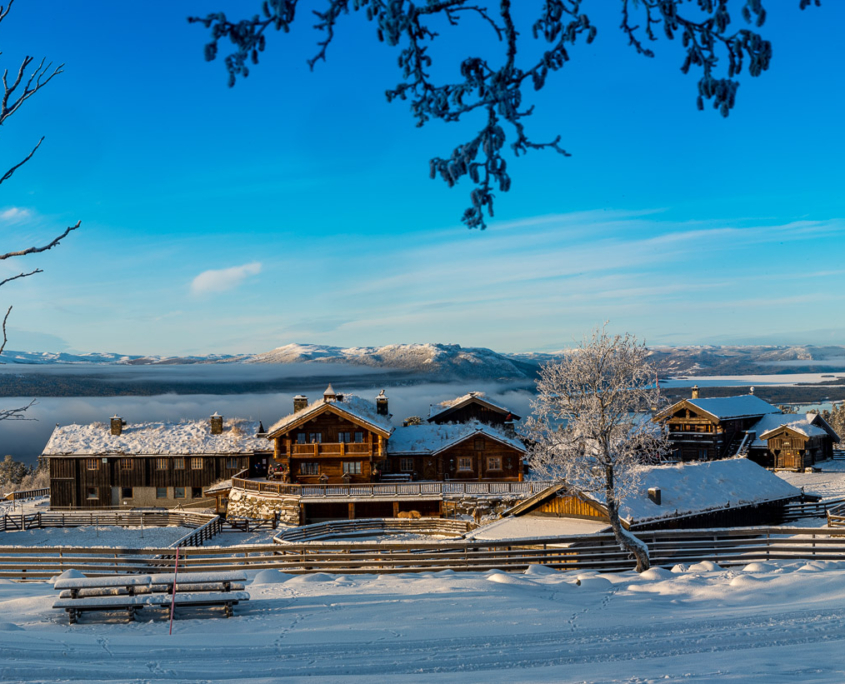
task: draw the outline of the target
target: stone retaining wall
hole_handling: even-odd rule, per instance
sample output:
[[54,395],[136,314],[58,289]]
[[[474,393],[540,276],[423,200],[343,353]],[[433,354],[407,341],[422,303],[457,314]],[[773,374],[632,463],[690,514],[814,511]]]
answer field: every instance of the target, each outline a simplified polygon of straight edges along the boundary
[[233,489],[230,491],[227,512],[227,518],[245,518],[266,520],[271,519],[279,512],[279,519],[281,523],[296,525],[300,524],[300,501],[298,497],[285,497],[273,494],[267,495]]

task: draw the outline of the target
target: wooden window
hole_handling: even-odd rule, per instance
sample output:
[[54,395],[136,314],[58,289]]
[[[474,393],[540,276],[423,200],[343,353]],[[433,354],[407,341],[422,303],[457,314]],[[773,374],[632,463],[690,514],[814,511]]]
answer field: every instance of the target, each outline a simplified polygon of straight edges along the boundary
[[99,470],[100,460],[98,459],[86,459],[86,464],[87,470],[91,471],[95,471]]
[[458,457],[458,471],[472,471],[472,457]]
[[203,457],[192,457],[191,460],[191,470],[203,470]]
[[355,443],[363,443],[364,441],[364,432],[362,431],[356,431],[354,434],[354,439]]
[[351,443],[351,433],[348,431],[343,431],[338,433],[338,442],[343,443]]
[[305,475],[319,475],[319,463],[315,462],[304,462],[300,464],[300,474]]
[[482,438],[476,438],[474,442],[475,449],[480,451],[485,449],[485,440]]
[[344,474],[361,474],[361,461],[354,461],[352,462],[342,462],[342,470]]
[[133,487],[121,487],[121,499],[133,499]]
[[203,498],[203,496],[202,487],[192,487],[192,498]]
[[167,488],[165,487],[157,487],[156,490],[156,498],[159,499],[163,499],[167,498]]
[[226,458],[226,468],[232,470],[239,468],[238,458]]
[[185,488],[183,487],[174,487],[174,498],[177,499],[184,499],[185,497]]
[[156,458],[156,470],[168,470],[168,458]]
[[134,460],[130,458],[122,458],[120,461],[120,469],[123,471],[128,471],[134,469]]
[[175,457],[174,460],[174,466],[173,466],[175,470],[185,470],[185,461],[184,457]]
[[86,494],[86,500],[99,500],[98,488],[96,487],[87,487]]
[[414,469],[414,458],[400,458],[400,471],[405,472],[412,472]]
[[298,433],[296,436],[296,443],[299,444],[305,444],[306,442],[306,434],[304,433]]
[[487,470],[502,470],[502,462],[501,457],[487,457]]
[[313,432],[309,433],[309,437],[308,442],[312,444],[317,443],[321,443],[322,439],[322,436],[320,432]]

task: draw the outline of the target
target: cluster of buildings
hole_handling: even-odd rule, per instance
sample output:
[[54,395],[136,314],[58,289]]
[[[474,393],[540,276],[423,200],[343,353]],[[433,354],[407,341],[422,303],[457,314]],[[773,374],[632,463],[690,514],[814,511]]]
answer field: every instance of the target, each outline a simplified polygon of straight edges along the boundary
[[[522,482],[526,469],[526,444],[517,427],[520,417],[476,391],[432,406],[427,417],[406,419],[401,427],[394,425],[384,390],[372,399],[336,392],[330,385],[318,400],[311,402],[303,395],[294,397],[292,412],[266,429],[261,422],[213,416],[206,420],[128,424],[116,415],[107,423],[57,426],[43,452],[50,465],[52,507],[58,509],[186,506],[208,500],[209,492],[221,491],[220,483],[239,478],[307,487],[419,481],[444,482]],[[788,414],[753,395],[702,399],[695,387],[690,398],[678,402],[653,416],[666,429],[674,449],[674,462],[718,462],[742,457],[767,468],[801,470],[831,456],[838,436],[819,414]],[[529,504],[529,509],[582,517],[601,516],[601,502],[549,492],[546,500]],[[721,476],[706,469],[688,469],[690,473],[700,472],[700,488],[712,489],[712,482],[739,476],[741,466],[729,466]],[[745,473],[746,489],[765,489]],[[734,501],[755,499],[751,494],[734,492]],[[669,477],[657,466],[651,479]],[[695,481],[684,483],[686,493],[696,491]],[[728,502],[733,490],[724,487]]]

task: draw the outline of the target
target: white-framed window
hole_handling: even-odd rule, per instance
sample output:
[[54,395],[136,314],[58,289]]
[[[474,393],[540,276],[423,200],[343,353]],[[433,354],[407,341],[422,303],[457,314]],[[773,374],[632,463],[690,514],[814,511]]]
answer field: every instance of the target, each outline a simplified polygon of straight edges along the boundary
[[319,475],[319,462],[304,462],[300,464],[300,475]]
[[203,457],[192,457],[191,460],[191,470],[203,470]]
[[487,457],[487,470],[502,470],[502,462],[501,457],[495,456],[497,457]]
[[400,471],[405,472],[414,472],[414,458],[400,458]]
[[350,462],[346,462],[342,462],[342,470],[344,474],[361,474],[361,461],[354,461]]
[[460,471],[472,471],[472,457],[459,457],[457,460],[457,469]]

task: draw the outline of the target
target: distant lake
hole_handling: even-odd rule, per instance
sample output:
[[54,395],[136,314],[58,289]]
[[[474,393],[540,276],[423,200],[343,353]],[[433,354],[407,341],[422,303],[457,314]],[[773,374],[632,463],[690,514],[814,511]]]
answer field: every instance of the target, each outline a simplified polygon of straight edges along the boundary
[[661,386],[670,387],[691,387],[695,385],[702,387],[725,387],[754,385],[785,386],[801,384],[816,384],[840,379],[845,381],[845,373],[804,373],[802,374],[775,374],[753,375],[719,376],[683,376],[661,379]]

